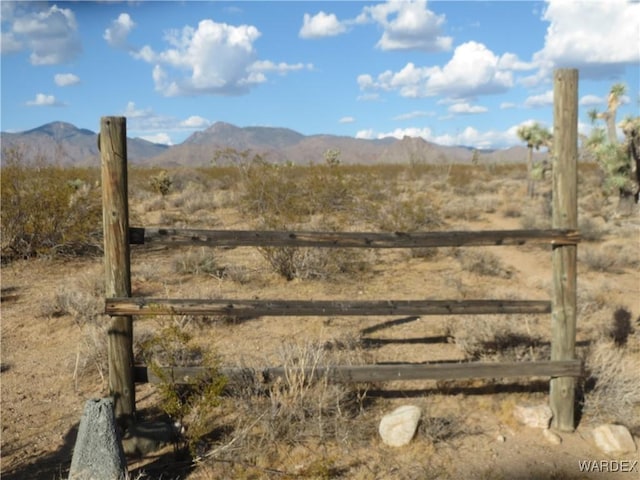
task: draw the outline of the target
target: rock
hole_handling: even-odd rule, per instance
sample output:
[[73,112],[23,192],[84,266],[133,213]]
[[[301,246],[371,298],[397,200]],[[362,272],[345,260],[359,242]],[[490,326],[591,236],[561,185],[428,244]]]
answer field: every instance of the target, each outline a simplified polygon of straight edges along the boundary
[[612,424],[604,424],[597,427],[593,430],[593,437],[597,446],[603,453],[613,455],[628,454],[636,451],[636,446],[632,437],[629,431],[625,426]]
[[547,428],[543,429],[543,435],[548,442],[554,445],[559,445],[562,443],[562,439],[559,435]]
[[504,435],[500,434],[496,437],[496,441],[500,443],[505,443],[506,441],[506,437]]
[[521,423],[530,427],[546,429],[548,428],[553,414],[550,407],[546,404],[535,405],[527,404],[516,405],[514,409],[514,417]]
[[68,480],[124,480],[127,474],[126,463],[115,421],[113,399],[110,398],[87,400],[80,424],[73,454]]
[[379,427],[379,432],[382,439],[385,444],[391,446],[398,447],[406,445],[410,443],[414,436],[421,416],[421,409],[415,406],[407,405],[396,409],[382,418]]

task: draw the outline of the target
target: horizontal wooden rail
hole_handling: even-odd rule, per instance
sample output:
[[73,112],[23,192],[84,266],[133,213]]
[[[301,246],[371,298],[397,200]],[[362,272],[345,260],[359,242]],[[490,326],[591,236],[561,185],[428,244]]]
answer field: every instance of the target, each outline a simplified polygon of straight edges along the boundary
[[518,313],[543,314],[552,312],[550,301],[528,300],[399,300],[377,301],[308,301],[286,300],[242,300],[166,299],[135,297],[133,298],[108,298],[105,302],[105,313],[112,316],[125,315],[221,315],[242,318],[252,318],[266,316],[370,316],[393,315],[443,315],[466,314],[511,314]]
[[319,232],[248,231],[183,229],[165,228],[137,228],[130,228],[130,243],[142,245],[156,244],[175,246],[201,246],[224,247],[250,246],[255,247],[278,247],[393,248],[448,247],[473,246],[519,245],[527,243],[541,243],[557,245],[577,244],[580,239],[579,231],[558,229],[536,230],[466,231],[420,232],[405,233]]
[[[340,383],[377,382],[400,380],[435,380],[481,378],[534,377],[578,377],[583,375],[583,366],[581,360],[518,362],[504,363],[483,363],[479,362],[463,363],[413,364],[344,365],[310,368],[299,368],[271,367],[260,371],[246,368],[222,368],[219,373],[229,378],[230,382],[243,384],[252,383],[269,383],[278,378],[298,374],[309,380],[327,377],[330,381]],[[162,369],[162,376],[178,384],[184,384],[199,378],[206,378],[210,371],[202,367],[168,367]],[[161,379],[149,368],[139,365],[136,369],[136,381],[140,383],[160,383]]]

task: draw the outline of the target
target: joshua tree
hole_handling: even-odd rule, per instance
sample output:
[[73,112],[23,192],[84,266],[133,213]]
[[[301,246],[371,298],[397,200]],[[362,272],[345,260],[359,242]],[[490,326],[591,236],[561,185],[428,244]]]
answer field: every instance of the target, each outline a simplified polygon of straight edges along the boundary
[[629,214],[633,209],[633,205],[638,203],[640,196],[640,117],[628,117],[618,125],[624,135],[624,140],[619,142],[616,126],[616,113],[626,89],[625,85],[619,83],[612,86],[608,97],[607,111],[603,112],[592,110],[588,112],[589,117],[594,125],[599,119],[605,121],[606,129],[598,126],[594,127],[586,143],[587,149],[593,154],[606,176],[604,186],[605,190],[617,190],[619,197],[618,213]]
[[517,134],[520,139],[527,144],[528,150],[527,166],[528,178],[528,184],[527,193],[529,197],[534,197],[533,160],[533,149],[538,150],[543,146],[549,148],[551,147],[552,135],[547,129],[538,123],[536,122],[531,125],[523,125],[518,128]]

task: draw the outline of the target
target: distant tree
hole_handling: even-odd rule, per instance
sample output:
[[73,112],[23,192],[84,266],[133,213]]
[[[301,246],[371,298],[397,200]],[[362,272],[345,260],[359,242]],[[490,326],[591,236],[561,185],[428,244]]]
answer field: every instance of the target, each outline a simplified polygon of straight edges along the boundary
[[[618,83],[612,86],[608,98],[606,112],[599,112],[595,109],[589,111],[588,115],[594,127],[586,142],[586,148],[594,157],[605,174],[604,189],[608,192],[617,190],[619,199],[618,210],[619,214],[629,214],[640,199],[640,117],[626,117],[619,125],[625,139],[620,140],[617,133],[616,118],[618,108],[626,91],[626,85]],[[605,123],[605,127],[595,125],[600,119]]]
[[471,163],[474,165],[477,165],[479,161],[479,153],[478,149],[474,149],[473,151]]
[[527,194],[530,198],[534,196],[534,176],[533,153],[533,149],[538,150],[543,146],[549,148],[551,147],[552,139],[552,135],[547,129],[537,122],[536,122],[531,125],[523,125],[518,128],[517,134],[520,139],[527,144],[528,151],[527,164],[528,179]]

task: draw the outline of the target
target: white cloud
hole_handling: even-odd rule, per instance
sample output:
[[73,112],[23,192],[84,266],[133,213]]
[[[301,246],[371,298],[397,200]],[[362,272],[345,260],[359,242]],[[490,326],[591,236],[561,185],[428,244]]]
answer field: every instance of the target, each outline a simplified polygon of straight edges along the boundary
[[6,54],[15,53],[21,51],[24,47],[23,43],[17,39],[13,33],[9,32],[8,33],[2,32],[0,36],[0,50],[2,55]]
[[303,21],[303,25],[298,33],[301,38],[309,39],[327,37],[340,35],[346,31],[346,26],[338,20],[335,14],[327,14],[321,10],[320,12],[313,16],[307,13],[304,14]]
[[579,105],[582,106],[588,106],[601,105],[605,103],[605,100],[601,97],[597,97],[599,96],[589,94],[582,97],[579,101]]
[[506,109],[512,109],[517,107],[518,106],[514,103],[510,102],[502,102],[499,107],[499,108],[503,110]]
[[379,139],[389,137],[400,139],[406,136],[413,137],[418,137],[430,142],[445,146],[465,146],[483,149],[495,149],[506,148],[523,144],[517,135],[517,130],[522,125],[532,124],[534,120],[528,120],[517,125],[512,126],[503,131],[494,130],[482,131],[470,126],[468,126],[456,134],[447,134],[437,135],[428,127],[418,127],[400,128],[385,132],[378,132],[373,129],[365,129],[361,130],[356,133],[356,138],[373,139]]
[[413,111],[407,113],[398,115],[394,117],[393,116],[393,120],[399,121],[408,120],[428,116],[434,116],[434,112],[418,111]]
[[262,72],[276,72],[282,75],[292,71],[296,71],[305,69],[309,70],[313,70],[313,65],[300,63],[292,64],[288,64],[284,62],[281,62],[277,64],[268,60],[258,60],[248,67],[248,71],[261,73]]
[[475,114],[487,112],[488,108],[476,105],[471,105],[468,103],[464,102],[462,103],[456,103],[452,105],[448,108],[448,111],[455,114]]
[[171,137],[167,133],[162,132],[155,134],[151,135],[147,135],[139,137],[150,142],[160,144],[169,145],[173,145]]
[[339,119],[339,123],[345,124],[348,123],[353,123],[356,121],[354,117],[350,116],[346,116]]
[[156,90],[166,96],[199,95],[205,94],[218,95],[238,95],[247,93],[251,88],[268,80],[264,72],[276,72],[282,75],[292,71],[314,68],[311,64],[298,64],[277,63],[267,60],[258,60],[254,42],[262,35],[256,27],[249,25],[234,26],[206,19],[199,22],[197,29],[187,25],[180,30],[174,29],[165,34],[164,39],[170,46],[164,50],[157,52],[150,46],[146,45],[132,53],[133,57],[154,65],[152,75]]
[[548,0],[542,19],[549,22],[544,47],[533,55],[533,61],[541,68],[537,74],[526,79],[527,84],[534,84],[543,80],[550,80],[553,69],[560,67],[572,67],[579,68],[582,76],[595,78],[607,76],[620,72],[623,66],[640,62],[639,34],[638,27],[640,23],[640,3],[623,0],[613,0],[588,2],[578,2],[558,0]]
[[356,100],[359,101],[376,101],[380,100],[380,95],[377,93],[366,93],[368,94],[364,94],[357,96]]
[[[2,53],[16,52],[24,48],[31,50],[30,61],[32,65],[53,65],[71,61],[83,50],[77,32],[77,25],[74,13],[69,9],[54,5],[46,9],[37,4],[33,4],[26,9],[12,9],[10,17],[12,23],[9,31],[4,31],[2,35]],[[8,11],[3,8],[3,12]]]
[[129,48],[128,46],[127,39],[129,34],[136,25],[128,13],[121,13],[117,19],[113,20],[110,27],[105,30],[103,37],[107,42],[110,45],[117,48]]
[[361,90],[374,89],[387,91],[396,90],[404,97],[414,98],[437,95],[443,95],[455,99],[462,99],[474,97],[478,95],[502,93],[513,87],[513,77],[512,72],[500,65],[513,63],[513,55],[508,62],[501,62],[501,58],[511,54],[506,54],[501,57],[497,56],[483,44],[471,41],[458,46],[455,50],[452,59],[443,67],[419,67],[410,62],[398,72],[386,71],[382,73],[375,79],[370,74],[363,74],[357,77],[357,82]]
[[553,90],[549,90],[541,94],[531,96],[526,99],[524,103],[525,107],[532,108],[536,108],[545,107],[553,105],[553,98],[554,100]]
[[208,120],[200,116],[191,116],[178,124],[182,127],[193,129],[204,128],[208,127],[211,124]]
[[445,20],[445,15],[437,15],[428,9],[426,0],[392,0],[385,3],[364,7],[362,12],[355,21],[360,24],[373,21],[379,24],[383,29],[383,33],[376,46],[383,50],[419,50],[433,52],[450,50],[452,45],[452,38],[441,34],[441,30]]
[[203,129],[209,126],[211,122],[202,116],[196,115],[192,115],[183,120],[170,116],[155,113],[152,108],[141,109],[136,107],[135,102],[129,100],[122,114],[128,119],[128,128],[133,131],[143,133],[142,138],[168,132]]
[[80,79],[77,75],[69,73],[59,74],[54,75],[54,80],[55,84],[62,87],[74,85],[79,83]]
[[49,95],[41,93],[37,93],[34,99],[26,102],[26,105],[31,106],[62,106],[61,102],[57,101],[54,95]]

